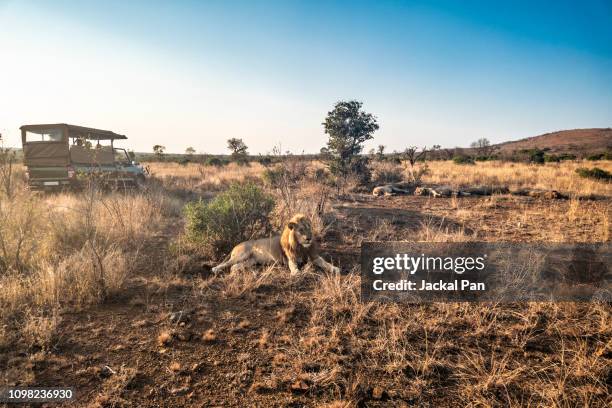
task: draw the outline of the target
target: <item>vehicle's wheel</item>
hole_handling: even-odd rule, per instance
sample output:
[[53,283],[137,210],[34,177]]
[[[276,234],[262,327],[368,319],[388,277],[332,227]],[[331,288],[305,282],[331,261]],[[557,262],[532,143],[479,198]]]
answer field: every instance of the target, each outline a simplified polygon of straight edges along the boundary
[[146,184],[146,179],[144,175],[140,174],[136,176],[135,183],[137,188],[140,189],[144,188]]

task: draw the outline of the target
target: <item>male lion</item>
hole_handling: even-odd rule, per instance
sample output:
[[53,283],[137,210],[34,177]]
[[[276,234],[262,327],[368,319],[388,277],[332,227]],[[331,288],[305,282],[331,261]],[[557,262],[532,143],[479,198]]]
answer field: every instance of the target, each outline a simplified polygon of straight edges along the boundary
[[258,264],[268,264],[277,263],[289,266],[292,275],[300,272],[299,265],[310,261],[322,269],[333,272],[337,272],[341,270],[319,257],[317,243],[313,235],[310,221],[302,214],[294,215],[284,229],[282,235],[243,242],[233,248],[229,260],[218,265],[211,270],[216,273],[230,266],[232,271],[252,266]]

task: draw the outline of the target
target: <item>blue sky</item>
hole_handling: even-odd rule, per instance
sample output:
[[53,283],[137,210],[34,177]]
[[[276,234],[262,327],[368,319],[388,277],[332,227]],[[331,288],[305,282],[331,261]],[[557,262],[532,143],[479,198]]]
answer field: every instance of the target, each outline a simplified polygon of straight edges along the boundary
[[166,2],[6,1],[0,0],[0,130],[9,145],[19,145],[18,126],[27,123],[65,122],[104,128],[127,134],[130,140],[125,144],[139,151],[149,151],[154,144],[166,145],[169,151],[181,152],[190,145],[200,152],[223,153],[228,137],[242,137],[253,153],[265,153],[280,143],[283,150],[317,152],[327,141],[321,123],[336,100],[357,99],[364,102],[364,108],[378,117],[381,127],[367,147],[383,144],[397,151],[411,145],[465,146],[483,136],[496,143],[561,129],[612,126],[612,3],[603,1],[581,2],[491,2],[463,1],[395,2],[272,1]]

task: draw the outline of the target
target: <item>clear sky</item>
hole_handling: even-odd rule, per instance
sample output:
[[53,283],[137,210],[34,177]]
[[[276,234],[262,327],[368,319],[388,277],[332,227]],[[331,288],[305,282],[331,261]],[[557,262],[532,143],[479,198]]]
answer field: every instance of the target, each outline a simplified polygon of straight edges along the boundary
[[362,100],[365,109],[378,117],[381,127],[367,148],[380,144],[399,150],[411,145],[465,146],[483,136],[495,143],[561,129],[612,126],[612,3],[608,1],[527,1],[523,2],[459,1],[254,1],[36,1],[0,0],[0,131],[9,145],[20,146],[18,127],[23,124],[64,122],[113,130],[131,138],[122,144],[140,151],[151,151],[153,144],[164,144],[170,152],[183,152],[188,145],[207,153],[226,153],[226,140],[231,137],[242,138],[253,153],[265,153],[280,143],[283,150],[317,152],[327,141],[321,123],[335,102],[344,98]]

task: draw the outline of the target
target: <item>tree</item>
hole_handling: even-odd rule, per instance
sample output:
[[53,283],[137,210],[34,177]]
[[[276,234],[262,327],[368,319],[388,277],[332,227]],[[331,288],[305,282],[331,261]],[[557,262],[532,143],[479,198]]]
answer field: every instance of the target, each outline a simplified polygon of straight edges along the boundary
[[419,153],[416,146],[413,146],[406,148],[402,154],[403,158],[408,161],[411,167],[413,167],[416,161],[423,159],[423,161],[426,157],[427,152],[427,148],[425,146]]
[[476,149],[478,156],[485,157],[489,157],[493,151],[493,148],[489,140],[485,138],[481,138],[471,144],[472,148]]
[[185,154],[188,156],[193,156],[196,152],[196,150],[192,147],[187,147],[185,151]]
[[231,156],[233,160],[239,163],[247,163],[248,148],[246,144],[244,143],[242,139],[235,138],[227,139],[228,148],[231,152]]
[[402,154],[402,158],[406,161],[408,161],[409,165],[408,171],[410,176],[413,181],[418,181],[419,176],[414,172],[414,165],[417,161],[422,159],[425,160],[427,152],[427,148],[425,146],[419,153],[416,146],[412,146],[407,148],[406,148]]
[[153,151],[154,153],[160,161],[163,161],[165,149],[166,149],[165,146],[159,145],[157,144],[153,146]]
[[376,152],[377,158],[379,161],[383,161],[385,158],[384,153],[386,146],[382,145],[378,145]]
[[365,142],[373,138],[373,134],[379,127],[376,117],[363,111],[361,102],[354,100],[350,101],[341,101],[336,103],[333,110],[329,112],[323,124],[326,133],[329,137],[327,148],[330,155],[329,166],[331,172],[345,180],[351,173],[360,176],[362,182],[369,178],[367,172],[367,158],[358,156],[362,151]]

